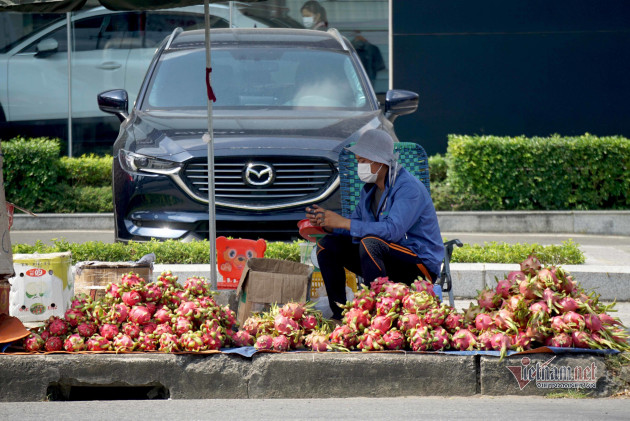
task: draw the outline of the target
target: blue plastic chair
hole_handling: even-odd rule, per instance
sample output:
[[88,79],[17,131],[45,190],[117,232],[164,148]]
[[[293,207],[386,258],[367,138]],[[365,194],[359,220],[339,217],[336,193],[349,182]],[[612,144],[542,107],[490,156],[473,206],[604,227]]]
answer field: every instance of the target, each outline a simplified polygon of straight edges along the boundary
[[[358,177],[357,170],[357,162],[353,153],[344,148],[340,151],[339,158],[340,190],[341,194],[341,212],[344,217],[350,217],[357,203],[364,184]],[[430,183],[428,157],[423,147],[417,143],[409,142],[396,142],[394,148],[399,154],[398,162],[408,171],[418,178],[425,186],[430,194]],[[462,242],[455,238],[444,243],[445,249],[445,256],[438,280],[434,281],[443,291],[448,293],[450,306],[454,306],[454,299],[452,289],[452,279],[450,271],[450,262],[454,246],[462,247]]]

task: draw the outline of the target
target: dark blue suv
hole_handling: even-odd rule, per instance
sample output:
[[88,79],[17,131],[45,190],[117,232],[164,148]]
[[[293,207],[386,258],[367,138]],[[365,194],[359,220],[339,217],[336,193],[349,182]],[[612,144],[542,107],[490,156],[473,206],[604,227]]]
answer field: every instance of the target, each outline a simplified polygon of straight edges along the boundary
[[[396,117],[417,110],[418,94],[394,89],[387,92],[384,104],[380,105],[357,55],[350,42],[335,31],[264,29],[220,29],[212,31],[212,82],[217,99],[213,106],[216,220],[217,234],[244,238],[289,239],[298,236],[296,222],[304,218],[305,205],[316,203],[330,209],[340,209],[337,161],[339,151],[366,129],[377,128],[387,131],[396,139],[392,123]],[[113,150],[113,184],[116,240],[181,239],[185,240],[208,238],[207,144],[201,138],[207,130],[207,106],[205,80],[204,32],[175,30],[157,49],[132,111],[128,113],[127,93],[123,90],[104,91],[98,98],[100,109],[118,115],[122,122]]]

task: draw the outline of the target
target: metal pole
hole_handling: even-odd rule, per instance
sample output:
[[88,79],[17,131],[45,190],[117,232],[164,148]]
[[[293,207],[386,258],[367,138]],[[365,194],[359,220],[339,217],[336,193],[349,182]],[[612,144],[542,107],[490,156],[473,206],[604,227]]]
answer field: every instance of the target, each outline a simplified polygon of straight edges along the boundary
[[[210,268],[212,288],[213,290],[217,289],[216,237],[216,228],[214,166],[214,143],[212,113],[213,109],[213,102],[208,98],[207,116],[208,124],[208,130],[203,137],[208,146],[208,204],[210,256]],[[210,29],[209,0],[204,0],[205,28],[206,69],[211,69]],[[206,76],[211,80],[211,73]]]
[[72,144],[73,144],[72,125],[72,64],[71,21],[71,12],[67,12],[66,15],[67,37],[67,51],[68,85],[68,156],[71,157],[73,156]]
[[231,29],[234,25],[233,24],[234,13],[233,15],[234,9],[234,1],[230,1],[229,4],[229,26]]

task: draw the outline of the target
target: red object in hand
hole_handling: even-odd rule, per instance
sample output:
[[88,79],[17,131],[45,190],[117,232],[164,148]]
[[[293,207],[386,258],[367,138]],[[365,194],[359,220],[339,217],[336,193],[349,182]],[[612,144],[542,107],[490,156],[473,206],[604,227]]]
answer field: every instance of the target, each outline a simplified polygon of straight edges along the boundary
[[316,238],[312,235],[322,235],[326,234],[322,227],[312,225],[308,219],[303,219],[297,223],[299,230],[300,235],[305,239],[312,242],[316,242]]

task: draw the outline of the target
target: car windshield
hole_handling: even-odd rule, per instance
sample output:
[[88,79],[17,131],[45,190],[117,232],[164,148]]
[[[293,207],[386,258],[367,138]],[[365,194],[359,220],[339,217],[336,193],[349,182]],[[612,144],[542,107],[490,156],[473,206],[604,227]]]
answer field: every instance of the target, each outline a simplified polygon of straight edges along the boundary
[[[213,106],[217,108],[266,108],[307,107],[364,110],[369,109],[365,88],[349,55],[342,52],[298,48],[213,48],[212,53],[212,86],[217,100]],[[163,54],[153,75],[141,109],[194,109],[207,107],[205,79],[205,51],[201,49],[169,51]]]

